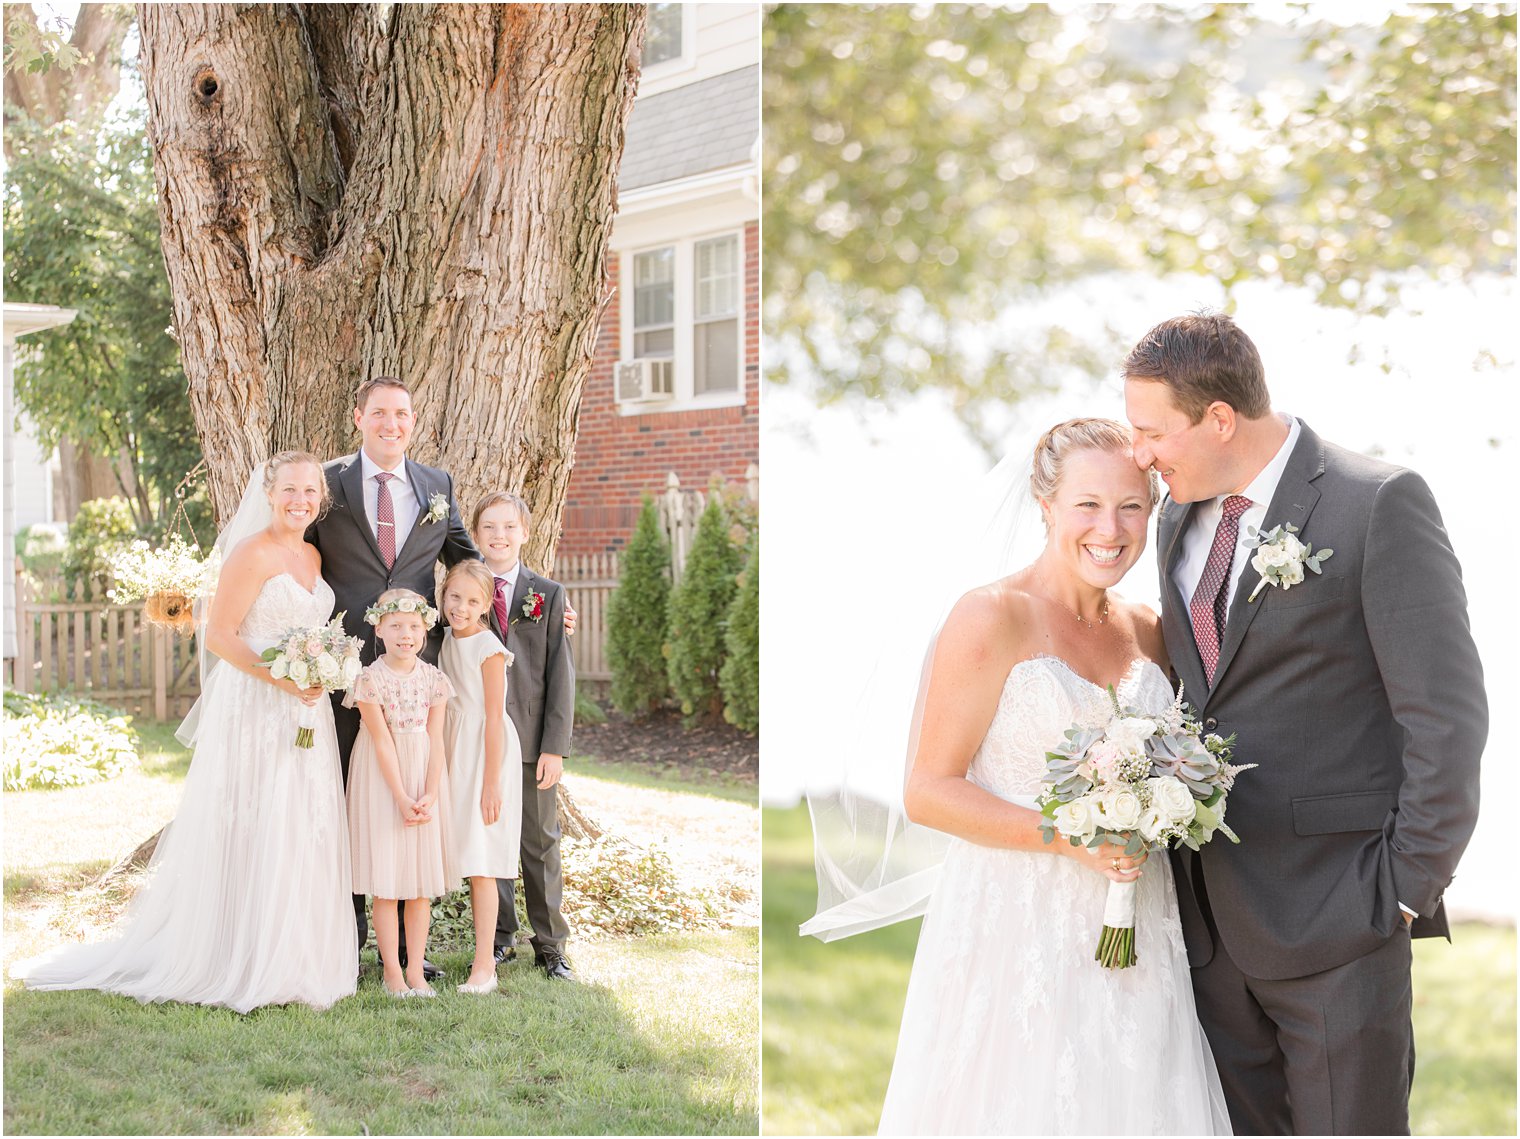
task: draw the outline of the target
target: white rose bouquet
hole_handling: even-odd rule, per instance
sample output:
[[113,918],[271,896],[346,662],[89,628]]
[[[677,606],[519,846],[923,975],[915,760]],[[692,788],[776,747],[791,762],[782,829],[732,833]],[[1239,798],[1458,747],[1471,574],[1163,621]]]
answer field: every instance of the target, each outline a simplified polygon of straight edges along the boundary
[[[1115,844],[1130,856],[1180,843],[1196,850],[1219,832],[1235,843],[1240,839],[1224,824],[1225,801],[1237,773],[1257,765],[1234,766],[1229,763],[1234,736],[1204,735],[1179,691],[1172,705],[1161,715],[1149,715],[1120,704],[1113,688],[1108,689],[1114,713],[1100,728],[1071,727],[1059,749],[1047,753],[1047,773],[1037,803],[1045,818],[1040,827],[1048,844],[1059,834],[1075,845]],[[1106,968],[1123,968],[1135,964],[1134,915],[1134,883],[1110,882],[1096,959]]]
[[[264,651],[259,666],[268,668],[275,679],[289,678],[300,688],[318,686],[329,692],[347,690],[361,670],[360,655],[362,640],[346,635],[343,628],[344,614],[340,613],[324,626],[292,629],[283,636],[280,642]],[[295,742],[297,747],[310,748],[314,746],[315,711],[303,704]]]

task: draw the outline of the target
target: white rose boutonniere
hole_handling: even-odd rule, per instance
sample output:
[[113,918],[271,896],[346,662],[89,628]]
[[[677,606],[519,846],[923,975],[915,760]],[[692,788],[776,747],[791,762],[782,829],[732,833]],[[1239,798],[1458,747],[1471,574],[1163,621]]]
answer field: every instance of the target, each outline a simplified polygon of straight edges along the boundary
[[449,517],[449,505],[446,496],[441,493],[435,493],[428,499],[428,507],[423,523],[435,523],[443,521]]
[[1267,532],[1258,534],[1254,527],[1249,528],[1245,545],[1257,551],[1251,561],[1251,566],[1262,576],[1247,600],[1253,603],[1263,587],[1269,584],[1286,589],[1305,580],[1305,569],[1317,574],[1321,574],[1321,563],[1335,552],[1329,547],[1314,553],[1312,545],[1298,540],[1296,527],[1288,524],[1278,526]]

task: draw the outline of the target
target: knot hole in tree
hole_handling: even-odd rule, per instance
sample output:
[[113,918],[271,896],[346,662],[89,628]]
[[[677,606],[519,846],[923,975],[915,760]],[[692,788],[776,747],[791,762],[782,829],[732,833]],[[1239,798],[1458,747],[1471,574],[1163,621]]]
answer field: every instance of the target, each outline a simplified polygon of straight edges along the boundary
[[204,108],[209,108],[220,101],[222,87],[220,81],[212,67],[203,67],[196,73],[192,86],[194,99]]

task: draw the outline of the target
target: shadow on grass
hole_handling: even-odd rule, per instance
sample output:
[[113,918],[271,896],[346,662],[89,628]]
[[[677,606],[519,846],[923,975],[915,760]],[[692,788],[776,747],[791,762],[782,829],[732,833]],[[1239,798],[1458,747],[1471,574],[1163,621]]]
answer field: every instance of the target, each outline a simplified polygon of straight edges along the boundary
[[[807,808],[763,811],[764,993],[762,1106],[766,1134],[874,1134],[890,1070],[920,922],[916,920],[829,944],[797,936],[797,926],[812,915],[817,897]],[[1514,1134],[1516,1125],[1515,980],[1515,929],[1466,924],[1454,928],[1453,943],[1425,939],[1415,943],[1414,1018],[1418,1062],[1410,1108],[1414,1134]]]
[[128,998],[93,992],[32,993],[11,985],[5,993],[5,1126],[10,1133],[284,1133],[587,1134],[754,1133],[755,1114],[737,1110],[675,1049],[660,1046],[629,1019],[612,989],[552,982],[522,961],[502,969],[502,989],[488,998],[456,994],[448,984],[438,999],[398,1001],[384,993],[376,969],[367,970],[357,994],[323,1013],[300,1006],[259,1009],[244,1017],[226,1010],[174,1004],[143,1006]]

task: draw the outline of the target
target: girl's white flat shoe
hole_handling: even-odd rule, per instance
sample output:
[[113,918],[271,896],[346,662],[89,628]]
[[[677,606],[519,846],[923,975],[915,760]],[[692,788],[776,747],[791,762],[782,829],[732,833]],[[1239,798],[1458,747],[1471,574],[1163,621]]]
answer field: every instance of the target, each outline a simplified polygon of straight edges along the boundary
[[462,983],[456,987],[456,992],[474,994],[488,994],[495,991],[498,987],[497,978],[493,975],[490,979],[479,984]]

